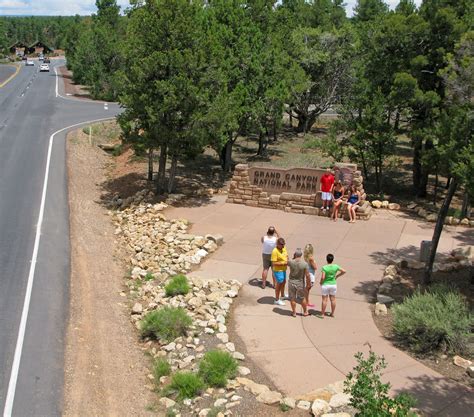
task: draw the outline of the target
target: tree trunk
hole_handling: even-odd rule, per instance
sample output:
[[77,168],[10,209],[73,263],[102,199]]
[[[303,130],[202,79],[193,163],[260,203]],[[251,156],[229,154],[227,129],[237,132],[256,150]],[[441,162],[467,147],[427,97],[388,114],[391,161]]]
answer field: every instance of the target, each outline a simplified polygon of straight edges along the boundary
[[232,150],[234,141],[232,138],[232,133],[231,135],[230,133],[229,138],[225,144],[221,154],[221,161],[223,169],[226,172],[231,172],[232,170]]
[[277,123],[275,117],[273,120],[272,132],[273,130],[273,142],[277,142]]
[[470,218],[470,196],[466,190],[463,197],[463,201],[461,211],[461,218]]
[[436,165],[435,181],[434,188],[433,203],[436,208],[437,200],[438,191],[439,179],[438,170],[438,166]]
[[268,141],[268,137],[261,131],[260,130],[259,137],[259,143],[257,153],[258,156],[264,156],[267,147]]
[[400,120],[400,112],[398,111],[397,110],[395,120],[394,128],[397,132],[399,130]]
[[445,198],[438,213],[438,216],[433,235],[432,240],[432,245],[430,254],[429,259],[425,267],[424,274],[424,284],[429,285],[432,281],[432,276],[433,266],[436,254],[439,241],[451,201],[457,187],[457,180],[453,178]]
[[173,155],[172,158],[169,176],[168,185],[168,193],[172,193],[174,191],[175,187],[175,179],[176,175],[178,158],[177,155]]
[[149,147],[148,152],[148,181],[152,181],[153,179],[153,162],[154,152],[153,147]]
[[413,146],[414,150],[413,159],[413,185],[416,196],[419,194],[420,187],[422,174],[421,156],[422,152],[422,143],[421,139],[413,139]]
[[159,167],[157,179],[156,189],[156,193],[159,195],[163,193],[166,174],[167,149],[166,145],[162,145],[160,149]]

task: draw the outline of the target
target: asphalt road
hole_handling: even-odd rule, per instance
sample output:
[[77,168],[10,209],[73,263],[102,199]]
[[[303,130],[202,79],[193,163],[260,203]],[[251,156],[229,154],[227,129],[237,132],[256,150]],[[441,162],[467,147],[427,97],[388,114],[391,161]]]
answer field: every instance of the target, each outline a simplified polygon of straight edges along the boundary
[[[85,101],[67,97],[62,93],[62,80],[57,81],[53,67],[64,63],[51,61],[51,73],[40,73],[38,60],[33,67],[23,67],[17,76],[0,89],[0,408],[4,416],[56,416],[62,413],[64,345],[65,331],[68,317],[70,261],[67,177],[65,162],[65,137],[67,132],[77,127],[68,128],[69,126],[115,116],[120,110],[117,105]],[[49,169],[46,191],[44,187],[48,159]]]
[[15,66],[6,64],[1,64],[0,67],[0,85],[5,81],[12,75],[14,74],[16,70]]

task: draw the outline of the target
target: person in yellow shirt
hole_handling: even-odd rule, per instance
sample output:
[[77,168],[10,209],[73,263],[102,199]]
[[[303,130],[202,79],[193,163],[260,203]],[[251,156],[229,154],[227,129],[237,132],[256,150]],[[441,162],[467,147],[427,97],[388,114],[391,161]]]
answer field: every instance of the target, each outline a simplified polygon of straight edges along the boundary
[[276,246],[273,250],[271,255],[272,269],[276,281],[275,290],[275,295],[276,293],[274,304],[281,305],[281,306],[285,305],[283,299],[286,280],[286,273],[288,260],[288,256],[287,251],[285,247],[285,240],[280,237],[277,241]]

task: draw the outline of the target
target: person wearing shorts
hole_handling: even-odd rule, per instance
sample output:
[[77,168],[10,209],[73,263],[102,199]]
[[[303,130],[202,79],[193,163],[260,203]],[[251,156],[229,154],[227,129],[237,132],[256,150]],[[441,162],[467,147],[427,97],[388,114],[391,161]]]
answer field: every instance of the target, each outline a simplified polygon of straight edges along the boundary
[[288,259],[287,251],[285,247],[285,240],[280,237],[277,241],[276,247],[273,249],[271,257],[272,267],[273,274],[275,278],[275,299],[274,304],[284,306],[285,304],[283,300],[284,295],[284,291],[286,280],[286,274]]
[[325,315],[328,298],[330,298],[331,306],[331,312],[330,316],[335,318],[337,284],[336,280],[341,276],[347,272],[338,265],[333,263],[334,259],[334,255],[328,254],[326,257],[328,264],[322,267],[321,280],[320,280],[322,296],[321,315],[323,319]]
[[335,178],[331,172],[329,168],[328,168],[325,174],[323,174],[320,180],[320,188],[322,201],[322,205],[321,209],[324,211],[328,210],[332,199],[332,192],[334,184]]
[[303,310],[303,316],[308,316],[307,307],[307,295],[311,286],[310,281],[310,277],[308,265],[302,258],[303,252],[299,247],[295,252],[293,258],[288,263],[290,270],[288,282],[288,289],[292,312],[292,316],[296,318],[296,300],[298,296],[302,299],[301,303]]
[[[262,276],[262,288],[265,289],[267,282],[267,277],[269,269],[271,266],[271,255],[273,250],[276,246],[276,243],[279,236],[274,226],[270,226],[267,231],[267,234],[261,238],[262,248],[262,261],[263,265]],[[275,288],[275,280],[272,270],[273,285]]]
[[309,243],[305,245],[304,252],[304,259],[305,261],[308,265],[308,269],[310,277],[310,285],[306,298],[308,307],[312,308],[315,307],[313,303],[312,305],[309,300],[309,293],[315,282],[315,274],[317,267],[316,263],[314,259],[314,249],[312,244]]

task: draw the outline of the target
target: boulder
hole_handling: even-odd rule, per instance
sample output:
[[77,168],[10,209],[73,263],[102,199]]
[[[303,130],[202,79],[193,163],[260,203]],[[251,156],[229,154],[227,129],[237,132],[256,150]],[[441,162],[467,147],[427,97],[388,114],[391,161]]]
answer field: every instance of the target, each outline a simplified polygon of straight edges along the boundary
[[388,209],[391,210],[400,210],[400,205],[396,203],[391,203],[388,205]]
[[280,402],[280,404],[284,405],[292,409],[294,409],[296,406],[296,400],[290,397],[284,397]]
[[375,306],[375,314],[376,316],[387,315],[387,309],[386,305],[381,303],[377,302]]
[[457,366],[467,369],[471,366],[473,365],[472,361],[465,359],[457,355],[453,357],[453,363]]
[[382,207],[382,202],[378,200],[375,200],[371,202],[372,207],[377,208],[377,209]]
[[307,401],[312,402],[318,399],[320,399],[329,402],[329,401],[334,394],[335,393],[325,388],[319,388],[303,395],[299,397],[300,400],[304,400]]
[[388,208],[390,203],[389,202],[388,200],[384,200],[383,202],[382,200],[382,208]]
[[137,302],[137,304],[136,302],[132,308],[132,314],[140,314],[144,311],[143,310],[142,304]]
[[238,370],[239,375],[244,376],[245,376],[251,373],[250,369],[247,369],[249,368],[242,366],[240,366],[239,365]]
[[331,399],[328,405],[332,408],[337,408],[346,406],[349,404],[351,396],[348,394],[343,393],[339,393],[334,395]]
[[302,400],[298,402],[297,407],[298,408],[306,411],[310,409],[311,407],[311,403],[307,401]]
[[282,399],[282,397],[281,393],[268,390],[270,391],[265,391],[260,394],[256,397],[257,401],[261,402],[265,404],[270,405],[279,403]]
[[228,400],[224,398],[221,398],[217,399],[214,403],[214,407],[221,407],[227,403],[228,401]]
[[159,403],[163,405],[165,408],[169,408],[174,406],[176,403],[175,401],[169,398],[165,397],[159,399]]
[[391,283],[383,283],[379,286],[378,293],[383,294],[388,294],[391,292],[392,288],[392,287]]
[[[330,405],[325,401],[323,400],[315,400],[312,405],[311,407],[311,411],[314,416],[317,417],[329,412],[331,409]],[[340,394],[335,394],[338,395]]]
[[239,383],[243,386],[253,394],[257,396],[263,393],[263,392],[270,391],[270,389],[265,385],[256,383],[253,381],[247,378],[241,377],[237,377],[236,379],[238,383]]
[[472,259],[470,260],[474,259],[474,251],[473,246],[462,246],[464,247],[459,247],[451,251],[451,255],[457,260]]
[[392,297],[385,295],[381,294],[377,294],[377,302],[383,304],[388,304],[388,305],[394,302],[394,300]]

